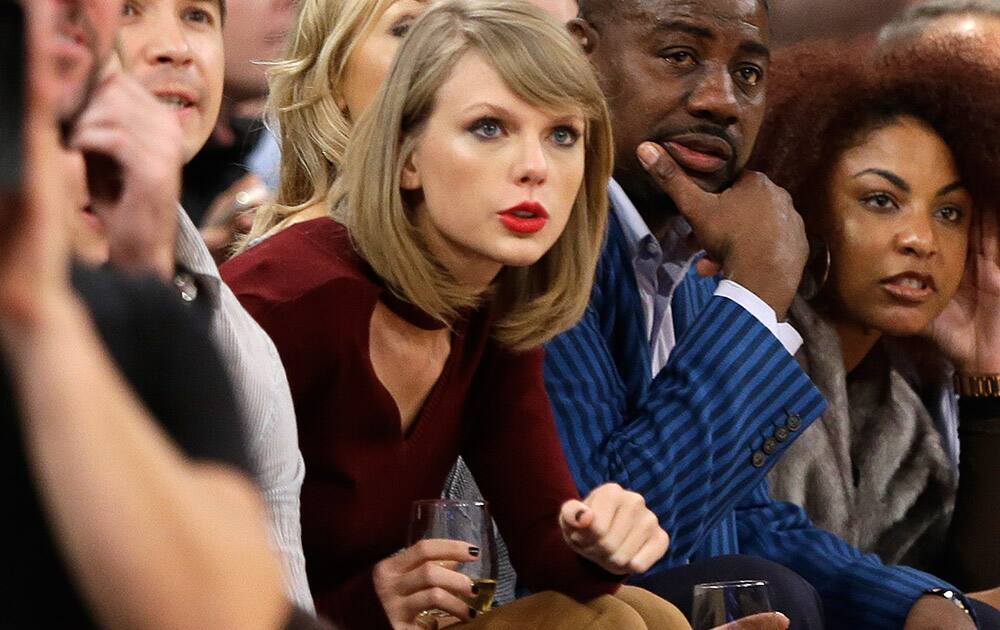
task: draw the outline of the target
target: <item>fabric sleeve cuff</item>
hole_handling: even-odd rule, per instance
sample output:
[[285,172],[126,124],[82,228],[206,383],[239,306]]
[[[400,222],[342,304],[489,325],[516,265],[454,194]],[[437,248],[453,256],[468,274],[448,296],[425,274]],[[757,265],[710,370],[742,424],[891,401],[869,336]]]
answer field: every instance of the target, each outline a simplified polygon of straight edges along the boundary
[[737,303],[752,315],[775,336],[790,355],[794,356],[803,343],[802,337],[789,323],[778,322],[774,310],[756,295],[741,285],[731,280],[723,279],[715,291],[714,295],[727,298]]

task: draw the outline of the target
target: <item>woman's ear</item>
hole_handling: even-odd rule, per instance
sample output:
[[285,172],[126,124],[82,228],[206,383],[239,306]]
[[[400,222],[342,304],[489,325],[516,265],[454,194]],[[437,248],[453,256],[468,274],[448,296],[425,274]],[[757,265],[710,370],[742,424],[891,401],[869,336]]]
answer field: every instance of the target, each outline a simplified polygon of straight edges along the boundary
[[583,51],[588,57],[593,53],[597,46],[599,38],[599,34],[590,22],[583,18],[577,17],[567,22],[567,28],[572,36],[577,40]]
[[418,190],[422,187],[418,166],[416,151],[410,153],[403,165],[400,181],[400,188],[411,191]]

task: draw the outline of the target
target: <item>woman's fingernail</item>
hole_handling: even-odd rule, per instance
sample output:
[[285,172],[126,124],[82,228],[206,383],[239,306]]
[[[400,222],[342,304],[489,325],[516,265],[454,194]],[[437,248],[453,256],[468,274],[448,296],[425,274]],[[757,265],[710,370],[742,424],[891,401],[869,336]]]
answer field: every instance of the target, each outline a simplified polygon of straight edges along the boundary
[[470,546],[469,549],[469,554],[474,557],[478,557],[480,554],[480,548],[476,546]]
[[641,162],[647,167],[655,164],[659,157],[658,151],[648,143],[643,143],[638,148],[638,156]]
[[476,596],[479,592],[479,586],[472,582],[471,587],[471,593]]
[[469,610],[470,618],[476,618],[478,612],[470,607]]

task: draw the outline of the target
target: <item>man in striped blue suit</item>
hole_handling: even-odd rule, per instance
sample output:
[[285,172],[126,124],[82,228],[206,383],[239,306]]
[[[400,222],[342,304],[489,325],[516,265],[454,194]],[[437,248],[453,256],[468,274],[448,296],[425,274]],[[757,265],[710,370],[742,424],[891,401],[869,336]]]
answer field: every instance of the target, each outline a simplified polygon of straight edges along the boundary
[[564,448],[582,494],[609,479],[642,494],[673,539],[667,557],[643,578],[645,585],[668,584],[677,567],[729,554],[760,556],[799,573],[821,594],[828,626],[854,628],[974,628],[967,600],[942,580],[907,567],[887,566],[829,533],[814,528],[799,507],[771,500],[764,477],[785,448],[819,416],[826,403],[793,358],[802,338],[781,321],[798,285],[807,250],[801,222],[786,193],[759,174],[743,172],[762,120],[769,59],[768,9],[764,0],[582,0],[580,17],[568,24],[594,62],[609,101],[616,140],[616,171],[610,187],[611,222],[590,305],[582,322],[547,345],[546,377]]

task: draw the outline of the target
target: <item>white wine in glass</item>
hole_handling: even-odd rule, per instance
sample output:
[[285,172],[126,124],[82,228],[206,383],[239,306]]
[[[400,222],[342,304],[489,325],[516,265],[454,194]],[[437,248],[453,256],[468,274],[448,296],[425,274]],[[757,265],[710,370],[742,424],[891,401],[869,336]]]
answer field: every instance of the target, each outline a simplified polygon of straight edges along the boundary
[[[443,499],[415,501],[412,506],[407,544],[411,545],[423,539],[441,539],[462,541],[479,548],[480,554],[475,560],[458,564],[454,569],[470,578],[479,590],[475,596],[460,596],[469,607],[479,613],[485,613],[491,609],[496,588],[497,569],[496,556],[496,544],[490,511],[486,502]],[[424,611],[429,615],[448,616],[441,611]]]

